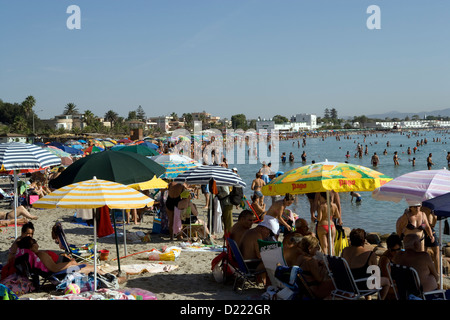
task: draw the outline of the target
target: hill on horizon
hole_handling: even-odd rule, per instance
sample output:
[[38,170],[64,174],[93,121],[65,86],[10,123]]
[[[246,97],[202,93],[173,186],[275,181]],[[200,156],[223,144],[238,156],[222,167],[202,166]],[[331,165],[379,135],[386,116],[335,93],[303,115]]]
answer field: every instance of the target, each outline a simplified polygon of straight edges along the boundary
[[388,118],[398,118],[403,119],[407,116],[410,118],[415,115],[418,115],[420,119],[424,119],[427,116],[436,116],[449,117],[450,115],[450,108],[449,108],[444,109],[431,111],[413,112],[401,112],[393,111],[380,114],[374,114],[366,115],[366,117],[371,118],[383,119]]

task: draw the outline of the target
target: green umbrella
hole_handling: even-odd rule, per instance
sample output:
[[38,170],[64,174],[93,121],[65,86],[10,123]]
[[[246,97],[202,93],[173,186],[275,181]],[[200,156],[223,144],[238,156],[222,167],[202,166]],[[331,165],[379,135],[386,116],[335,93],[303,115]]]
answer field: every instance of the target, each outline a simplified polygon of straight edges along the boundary
[[139,144],[135,145],[118,145],[111,148],[111,150],[116,151],[123,151],[132,152],[145,156],[155,156],[160,154],[155,150],[143,145]]
[[49,182],[50,187],[57,189],[73,183],[89,180],[95,176],[99,179],[111,181],[127,185],[147,181],[151,179],[155,176],[159,177],[165,172],[165,168],[152,160],[142,155],[136,153],[123,151],[114,151],[108,150],[101,152],[92,154],[78,160],[69,166],[56,178]]

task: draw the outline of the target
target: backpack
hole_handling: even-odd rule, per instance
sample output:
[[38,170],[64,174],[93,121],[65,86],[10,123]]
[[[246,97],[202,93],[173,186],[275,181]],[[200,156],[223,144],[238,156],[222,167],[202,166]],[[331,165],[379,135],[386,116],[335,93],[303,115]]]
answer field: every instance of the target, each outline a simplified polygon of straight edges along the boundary
[[232,191],[230,193],[230,200],[231,204],[236,205],[240,205],[242,201],[243,195],[243,188],[241,187],[233,187]]

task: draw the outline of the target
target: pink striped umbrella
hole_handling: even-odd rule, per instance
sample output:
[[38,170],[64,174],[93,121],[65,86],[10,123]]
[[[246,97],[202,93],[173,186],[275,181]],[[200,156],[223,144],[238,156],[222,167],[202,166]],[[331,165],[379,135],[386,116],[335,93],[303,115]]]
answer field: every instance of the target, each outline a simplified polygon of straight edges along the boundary
[[388,182],[382,186],[376,189],[372,193],[372,197],[377,200],[400,202],[403,198],[409,203],[421,203],[421,202],[450,192],[450,171],[443,169],[440,170],[428,170],[414,171],[400,176]]

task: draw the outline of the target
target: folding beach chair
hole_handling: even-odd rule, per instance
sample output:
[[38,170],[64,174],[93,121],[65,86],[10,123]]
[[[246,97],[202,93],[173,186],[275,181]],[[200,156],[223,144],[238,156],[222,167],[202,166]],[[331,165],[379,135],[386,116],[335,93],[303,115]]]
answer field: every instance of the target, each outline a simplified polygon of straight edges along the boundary
[[[239,288],[241,293],[243,292],[247,283],[251,285],[257,285],[256,281],[258,276],[266,271],[264,269],[256,270],[258,263],[262,261],[259,259],[252,259],[244,260],[239,248],[236,242],[233,239],[229,238],[227,240],[229,244],[232,255],[237,264],[234,275],[235,279],[233,286],[233,291],[237,292]],[[253,264],[250,266],[247,264]],[[239,281],[241,283],[239,286]]]
[[48,283],[51,283],[55,287],[70,273],[78,271],[86,266],[85,264],[81,264],[77,266],[72,266],[64,270],[55,273],[43,270],[42,269],[32,265],[30,262],[30,255],[35,255],[34,252],[29,251],[16,258],[14,263],[16,270],[18,274],[26,277],[31,280],[36,291],[41,291],[41,288]]
[[14,193],[12,192],[7,192],[1,188],[0,189],[0,200],[3,202],[12,202],[14,199]]
[[324,258],[329,275],[335,287],[335,289],[331,292],[333,300],[337,297],[349,300],[357,300],[364,297],[377,294],[380,299],[379,293],[382,288],[368,289],[365,284],[369,277],[355,280],[348,264],[344,258],[335,256],[325,255]]
[[424,292],[417,271],[412,267],[395,264],[391,262],[390,264],[390,270],[388,269],[391,285],[393,287],[397,300],[410,300],[410,294],[420,299],[425,300],[446,300],[445,290],[436,290],[428,292]]
[[56,222],[53,230],[57,238],[55,240],[59,245],[61,249],[62,249],[69,255],[77,261],[83,261],[93,263],[94,250],[93,249],[93,244],[89,244],[83,245],[78,247],[74,245],[70,245],[67,240],[64,231],[60,222]]
[[300,267],[296,266],[288,267],[290,266],[279,266],[276,267],[274,276],[288,289],[291,290],[292,294],[289,298],[289,300],[311,300],[316,298],[310,289],[303,275],[303,271]]

